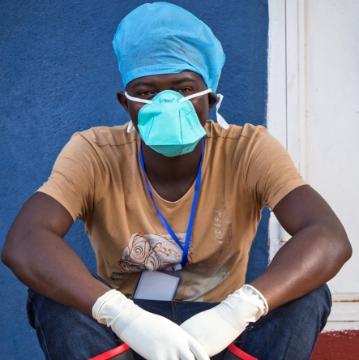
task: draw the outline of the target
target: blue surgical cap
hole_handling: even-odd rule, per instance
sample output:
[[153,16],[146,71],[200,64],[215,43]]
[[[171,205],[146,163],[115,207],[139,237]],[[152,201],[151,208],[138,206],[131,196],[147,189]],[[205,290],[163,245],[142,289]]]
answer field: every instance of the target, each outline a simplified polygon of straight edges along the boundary
[[185,9],[166,2],[145,3],[132,11],[120,22],[114,36],[113,45],[117,59],[124,87],[131,81],[142,76],[177,73],[189,70],[201,75],[208,88],[216,92],[225,57],[221,44],[207,25]]

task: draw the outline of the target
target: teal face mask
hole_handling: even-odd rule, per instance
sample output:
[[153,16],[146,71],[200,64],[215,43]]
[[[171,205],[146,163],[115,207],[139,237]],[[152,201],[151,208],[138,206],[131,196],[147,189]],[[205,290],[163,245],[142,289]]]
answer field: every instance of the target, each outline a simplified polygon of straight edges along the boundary
[[147,104],[140,109],[138,115],[138,129],[141,137],[145,144],[155,151],[167,157],[173,157],[183,155],[192,152],[200,140],[206,134],[205,130],[201,124],[194,107],[190,99],[210,93],[211,88],[185,97],[178,92],[171,90],[165,90],[160,92],[150,100],[146,100],[131,96],[125,92],[125,95],[129,100]]

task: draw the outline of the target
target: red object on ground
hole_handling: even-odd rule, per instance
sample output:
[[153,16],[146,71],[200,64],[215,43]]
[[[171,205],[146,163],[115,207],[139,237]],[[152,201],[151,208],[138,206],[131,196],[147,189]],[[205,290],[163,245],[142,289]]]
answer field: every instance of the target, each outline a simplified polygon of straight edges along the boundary
[[359,360],[359,330],[346,330],[344,331],[338,331],[322,333],[319,338],[314,350],[311,360]]
[[[347,330],[345,331],[339,331],[323,333],[320,336],[313,353],[311,360],[359,360],[359,330]],[[90,360],[103,360],[110,359],[123,353],[129,349],[128,345],[124,344],[89,359]],[[232,344],[228,348],[229,351],[243,360],[258,360]]]
[[128,345],[124,343],[124,344],[109,350],[96,356],[89,359],[90,360],[107,360],[119,355],[129,350],[129,346]]
[[[119,346],[109,350],[96,356],[89,359],[87,360],[107,360],[119,355],[129,350],[129,346],[127,344],[123,344]],[[237,356],[242,360],[258,360],[258,359],[248,354],[236,346],[232,344],[228,346],[228,350],[233,354]]]
[[227,349],[233,354],[240,358],[242,360],[258,360],[258,359],[250,355],[242,350],[238,347],[233,344],[230,344]]

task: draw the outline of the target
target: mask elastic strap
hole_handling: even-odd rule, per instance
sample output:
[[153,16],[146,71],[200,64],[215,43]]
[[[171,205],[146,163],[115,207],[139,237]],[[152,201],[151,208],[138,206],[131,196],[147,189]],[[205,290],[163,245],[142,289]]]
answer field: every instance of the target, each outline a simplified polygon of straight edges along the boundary
[[218,100],[218,101],[216,104],[216,118],[217,122],[222,128],[227,129],[229,128],[229,124],[227,122],[221,114],[219,114],[219,110],[224,97],[222,94],[217,94]]
[[[222,94],[217,94],[218,100],[218,101],[216,105],[216,118],[217,122],[222,128],[227,129],[229,128],[229,124],[227,122],[219,112],[220,107],[224,97]],[[210,89],[206,89],[206,90],[187,96],[180,100],[180,102],[181,102],[192,99],[193,98],[204,95],[213,91]]]
[[[148,104],[152,103],[152,101],[150,100],[143,99],[135,97],[134,97],[130,95],[126,92],[124,93],[126,98],[132,101],[137,102]],[[127,128],[127,133],[131,133],[134,129],[134,127],[132,121],[129,121]]]
[[128,123],[127,128],[127,133],[131,133],[134,129],[134,127],[132,122],[131,119]]
[[189,95],[179,100],[180,103],[190,99],[204,95],[209,93],[213,91],[209,88],[209,89],[204,90],[200,92],[194,93],[196,94]]
[[130,95],[126,92],[124,93],[126,98],[132,101],[137,102],[148,104],[151,104],[152,102],[152,100],[148,100],[135,97],[134,97]]
[[[222,115],[219,112],[220,107],[222,103],[224,97],[222,94],[218,94],[217,93],[218,101],[216,105],[216,118],[217,122],[222,128],[227,129],[229,128],[229,125]],[[187,96],[180,100],[180,102],[182,102],[200,96],[201,96],[209,93],[213,91],[210,89],[206,89],[206,90]],[[132,101],[148,104],[151,104],[152,102],[151,100],[147,100],[131,96],[126,91],[125,94],[126,98]],[[131,120],[128,124],[127,131],[128,133],[132,132],[134,128]]]

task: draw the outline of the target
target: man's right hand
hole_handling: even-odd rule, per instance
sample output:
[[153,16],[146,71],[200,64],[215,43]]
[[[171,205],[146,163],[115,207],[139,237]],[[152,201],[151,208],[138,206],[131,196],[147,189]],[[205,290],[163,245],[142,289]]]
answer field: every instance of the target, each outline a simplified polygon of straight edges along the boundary
[[92,309],[92,316],[100,323],[105,324],[111,328],[119,338],[129,345],[134,351],[146,359],[151,360],[209,360],[209,357],[200,344],[191,336],[184,331],[181,327],[164,317],[149,312],[142,309],[131,300],[127,298],[119,291],[113,289],[108,291],[97,299]]

